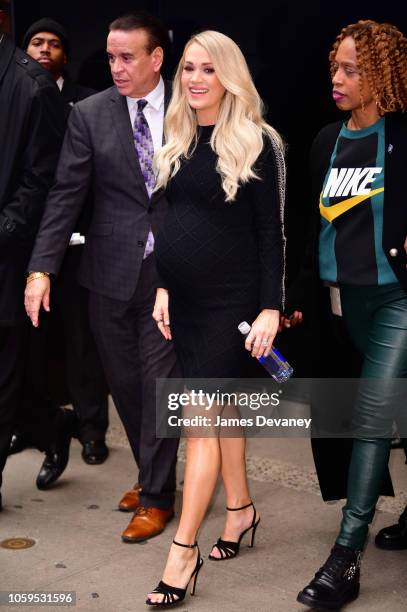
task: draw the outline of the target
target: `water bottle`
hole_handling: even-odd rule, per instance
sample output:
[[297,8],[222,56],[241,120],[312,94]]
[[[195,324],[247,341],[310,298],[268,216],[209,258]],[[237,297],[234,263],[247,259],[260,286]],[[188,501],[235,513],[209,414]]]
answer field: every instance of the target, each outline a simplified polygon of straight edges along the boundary
[[[268,357],[262,356],[258,358],[259,363],[263,366],[268,373],[276,381],[280,383],[284,382],[290,378],[293,373],[293,369],[290,365],[277,349],[274,347]],[[249,334],[251,327],[245,320],[238,325],[239,330],[245,337]]]

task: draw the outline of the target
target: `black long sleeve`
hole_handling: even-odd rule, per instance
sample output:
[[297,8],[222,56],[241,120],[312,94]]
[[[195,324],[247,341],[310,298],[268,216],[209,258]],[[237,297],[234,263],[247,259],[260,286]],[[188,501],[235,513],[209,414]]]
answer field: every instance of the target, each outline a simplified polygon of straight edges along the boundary
[[1,208],[0,221],[0,244],[5,245],[9,244],[15,240],[32,240],[37,230],[44,208],[47,195],[53,180],[59,152],[62,141],[64,124],[64,114],[63,107],[55,84],[45,76],[32,81],[31,93],[28,99],[24,101],[26,107],[26,129],[20,135],[21,141],[19,145],[21,153],[16,159],[9,188],[10,192]]
[[284,310],[285,242],[283,221],[284,209],[284,201],[282,201],[279,180],[283,180],[278,175],[276,155],[271,143],[267,143],[256,164],[257,175],[260,179],[252,182],[251,189],[253,200],[260,268],[260,308]]

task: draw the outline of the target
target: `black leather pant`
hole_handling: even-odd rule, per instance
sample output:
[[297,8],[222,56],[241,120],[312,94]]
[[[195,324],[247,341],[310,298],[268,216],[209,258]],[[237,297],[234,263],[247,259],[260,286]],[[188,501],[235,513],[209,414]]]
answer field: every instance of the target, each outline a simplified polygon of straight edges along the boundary
[[343,518],[337,543],[358,550],[363,548],[368,532],[368,525],[372,521],[389,458],[392,429],[397,410],[407,398],[403,395],[401,386],[396,379],[407,377],[407,295],[398,283],[384,286],[354,287],[341,286],[341,299],[344,318],[353,342],[364,357],[361,378],[362,378],[355,410],[355,422],[357,437],[354,441],[348,480],[347,502],[343,510]]

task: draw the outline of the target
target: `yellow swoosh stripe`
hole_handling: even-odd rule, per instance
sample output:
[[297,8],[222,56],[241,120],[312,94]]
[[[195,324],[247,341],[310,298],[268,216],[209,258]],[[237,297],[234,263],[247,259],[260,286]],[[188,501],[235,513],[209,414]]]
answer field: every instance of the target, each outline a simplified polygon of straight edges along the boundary
[[353,207],[370,198],[379,193],[384,192],[384,187],[373,190],[367,194],[355,196],[351,198],[344,200],[337,204],[330,206],[324,206],[322,202],[322,191],[320,197],[320,202],[319,207],[321,216],[325,218],[329,222],[331,222],[344,213]]

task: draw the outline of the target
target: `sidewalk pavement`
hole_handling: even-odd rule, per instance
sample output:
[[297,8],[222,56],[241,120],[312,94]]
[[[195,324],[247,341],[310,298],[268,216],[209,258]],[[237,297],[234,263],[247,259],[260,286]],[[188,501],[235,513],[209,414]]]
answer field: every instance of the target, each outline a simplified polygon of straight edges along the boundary
[[[65,473],[50,491],[40,491],[35,488],[35,479],[44,457],[36,450],[27,450],[10,458],[5,469],[3,492],[4,511],[0,516],[0,541],[14,537],[27,537],[35,540],[34,547],[23,550],[0,549],[0,591],[76,591],[76,607],[36,606],[25,609],[59,611],[66,609],[105,612],[135,612],[149,610],[144,604],[145,596],[159,581],[169,546],[176,529],[175,519],[161,536],[142,544],[124,544],[119,537],[132,515],[116,511],[117,500],[137,480],[132,456],[113,406],[109,434],[110,457],[103,466],[87,466],[81,459],[79,442],[73,441],[70,461]],[[218,489],[210,513],[201,530],[199,542],[205,561],[197,585],[197,595],[175,609],[181,612],[300,612],[308,609],[296,602],[296,595],[325,560],[334,541],[340,520],[342,503],[326,504],[321,499],[314,471],[309,441],[304,439],[263,439],[248,440],[248,464],[251,492],[261,516],[254,550],[243,545],[239,558],[223,563],[215,563],[205,559],[212,545],[221,533],[224,516],[224,500],[222,490]],[[390,463],[398,496],[394,499],[381,500],[362,565],[362,585],[360,598],[346,608],[355,612],[405,612],[407,608],[406,551],[386,552],[374,548],[374,535],[381,527],[394,523],[407,500],[407,468],[404,464],[402,451],[393,451]],[[184,466],[182,446],[179,454],[177,510],[180,506]],[[0,611],[23,610],[22,606],[0,606]]]

